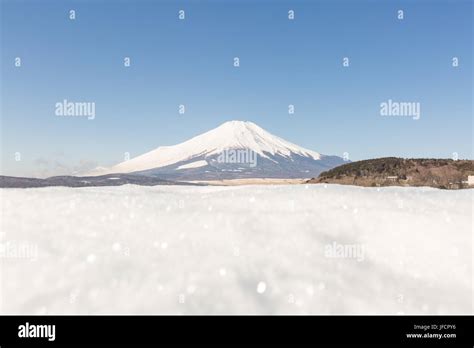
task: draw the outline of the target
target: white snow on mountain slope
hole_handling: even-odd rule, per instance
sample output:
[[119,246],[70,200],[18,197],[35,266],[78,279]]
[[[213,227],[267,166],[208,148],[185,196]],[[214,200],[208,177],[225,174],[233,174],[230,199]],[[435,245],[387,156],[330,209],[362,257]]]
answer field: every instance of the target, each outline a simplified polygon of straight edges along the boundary
[[100,175],[114,173],[128,173],[162,167],[203,155],[207,156],[220,153],[229,149],[247,149],[253,151],[262,157],[269,158],[266,154],[276,155],[280,155],[288,157],[295,154],[318,160],[322,159],[319,153],[301,147],[269,133],[254,123],[246,121],[228,121],[216,128],[177,145],[171,146],[163,146],[127,161],[118,164],[106,170],[92,171],[89,175]]
[[184,165],[182,165],[176,168],[178,170],[184,169],[197,168],[205,166],[208,164],[207,162],[203,160],[199,160],[199,161],[192,162]]
[[[0,189],[3,206],[0,228],[5,234],[0,243],[1,250],[0,312],[14,314],[111,313],[134,314],[282,314],[286,313],[337,314],[437,314],[472,313],[472,214],[474,190],[440,190],[428,188],[368,188],[333,185],[306,185],[215,187],[163,186],[148,187],[127,185],[119,187]],[[326,250],[334,244],[357,247],[360,253],[329,257]],[[29,246],[32,253],[19,258],[14,252]]]

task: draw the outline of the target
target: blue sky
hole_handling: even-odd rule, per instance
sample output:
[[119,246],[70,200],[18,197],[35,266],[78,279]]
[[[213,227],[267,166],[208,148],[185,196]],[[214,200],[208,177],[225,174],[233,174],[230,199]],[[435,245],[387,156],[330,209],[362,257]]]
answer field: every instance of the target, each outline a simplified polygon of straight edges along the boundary
[[[162,145],[173,145],[215,127],[228,120],[250,120],[274,134],[307,148],[326,154],[340,155],[347,151],[351,160],[388,156],[450,158],[455,151],[462,158],[473,159],[472,94],[472,28],[473,6],[471,1],[366,1],[272,1],[268,0],[120,1],[23,1],[1,0],[2,35],[1,40],[2,97],[1,116],[1,175],[47,176],[95,165],[109,165],[122,161],[126,151],[133,157]],[[54,104],[63,100],[96,102],[95,120],[80,117],[57,117]],[[418,121],[408,117],[381,117],[380,103],[389,100],[421,103],[421,116]],[[131,67],[123,67],[123,57],[131,57]],[[350,57],[350,67],[342,67],[342,57]],[[185,21],[177,19],[181,8],[187,13]],[[180,103],[187,107],[184,116],[177,113]],[[240,57],[240,68],[233,67],[233,57]],[[452,68],[452,57],[459,57],[459,67]],[[288,115],[288,104],[295,104],[295,114]],[[295,10],[295,20],[290,21],[287,16],[290,9]],[[76,10],[76,20],[69,20],[70,9]],[[399,8],[404,11],[404,20],[396,19]],[[23,60],[20,68],[14,66],[16,56]],[[20,153],[21,161],[15,161],[15,153]]]

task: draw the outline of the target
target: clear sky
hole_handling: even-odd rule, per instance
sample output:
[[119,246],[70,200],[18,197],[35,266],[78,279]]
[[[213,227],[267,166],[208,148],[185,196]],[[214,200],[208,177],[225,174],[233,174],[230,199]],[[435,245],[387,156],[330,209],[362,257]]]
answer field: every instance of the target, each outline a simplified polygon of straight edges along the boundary
[[[347,151],[351,160],[388,156],[450,158],[456,152],[460,158],[473,159],[472,94],[473,5],[471,0],[348,1],[248,0],[91,1],[43,1],[1,0],[1,175],[48,176],[101,165],[106,166],[122,161],[126,151],[133,157],[163,145],[173,145],[213,128],[228,120],[248,120],[285,139],[321,153],[341,156]],[[63,100],[95,102],[96,118],[55,116],[55,104]],[[419,120],[408,117],[382,117],[379,104],[388,100],[420,103],[421,115]],[[295,10],[295,20],[288,20],[288,10]],[[124,57],[131,57],[131,67],[124,67]],[[240,57],[240,68],[233,67],[234,57]],[[295,105],[295,114],[288,114],[288,104]],[[69,19],[70,9],[76,10],[76,20]],[[177,18],[180,9],[185,11],[185,21]],[[458,57],[459,67],[452,67],[452,57]],[[185,104],[185,114],[178,113],[179,104]],[[404,20],[397,19],[399,9],[404,10]],[[15,57],[21,57],[21,67],[15,67]],[[343,57],[349,57],[349,67],[343,67]]]

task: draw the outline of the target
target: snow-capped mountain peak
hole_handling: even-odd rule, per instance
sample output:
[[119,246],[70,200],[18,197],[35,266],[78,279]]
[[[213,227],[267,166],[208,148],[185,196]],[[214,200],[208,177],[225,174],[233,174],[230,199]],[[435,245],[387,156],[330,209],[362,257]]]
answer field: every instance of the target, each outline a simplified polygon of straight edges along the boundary
[[188,142],[197,145],[203,145],[208,149],[215,149],[208,154],[216,153],[228,149],[247,149],[255,152],[263,157],[267,157],[267,153],[273,155],[278,154],[288,156],[292,153],[295,153],[316,159],[320,159],[320,154],[316,152],[309,150],[303,148],[282,139],[266,131],[254,123],[249,121],[234,121],[226,122],[216,128],[194,138]]
[[[254,153],[262,159],[266,159],[277,164],[282,161],[291,161],[296,157],[319,162],[324,156],[316,152],[301,147],[272,134],[252,122],[235,120],[226,122],[213,129],[174,146],[161,146],[151,151],[127,161],[118,164],[105,171],[94,172],[93,175],[116,173],[122,173],[141,172],[176,165],[178,170],[197,168],[203,168],[207,162],[212,163],[217,155],[229,150],[243,150]],[[196,161],[195,166],[192,162]]]

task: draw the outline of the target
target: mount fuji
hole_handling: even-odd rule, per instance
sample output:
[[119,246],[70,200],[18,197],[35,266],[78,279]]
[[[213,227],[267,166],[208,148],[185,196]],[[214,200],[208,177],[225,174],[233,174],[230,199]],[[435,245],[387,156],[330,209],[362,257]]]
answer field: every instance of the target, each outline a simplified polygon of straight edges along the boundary
[[108,168],[98,168],[87,175],[93,176],[111,174],[137,174],[157,177],[168,180],[212,180],[254,178],[272,178],[291,179],[316,177],[323,171],[333,168],[346,162],[341,157],[324,155],[301,147],[269,133],[254,123],[246,121],[230,121],[222,124],[216,128],[174,146],[161,146],[151,151]]

